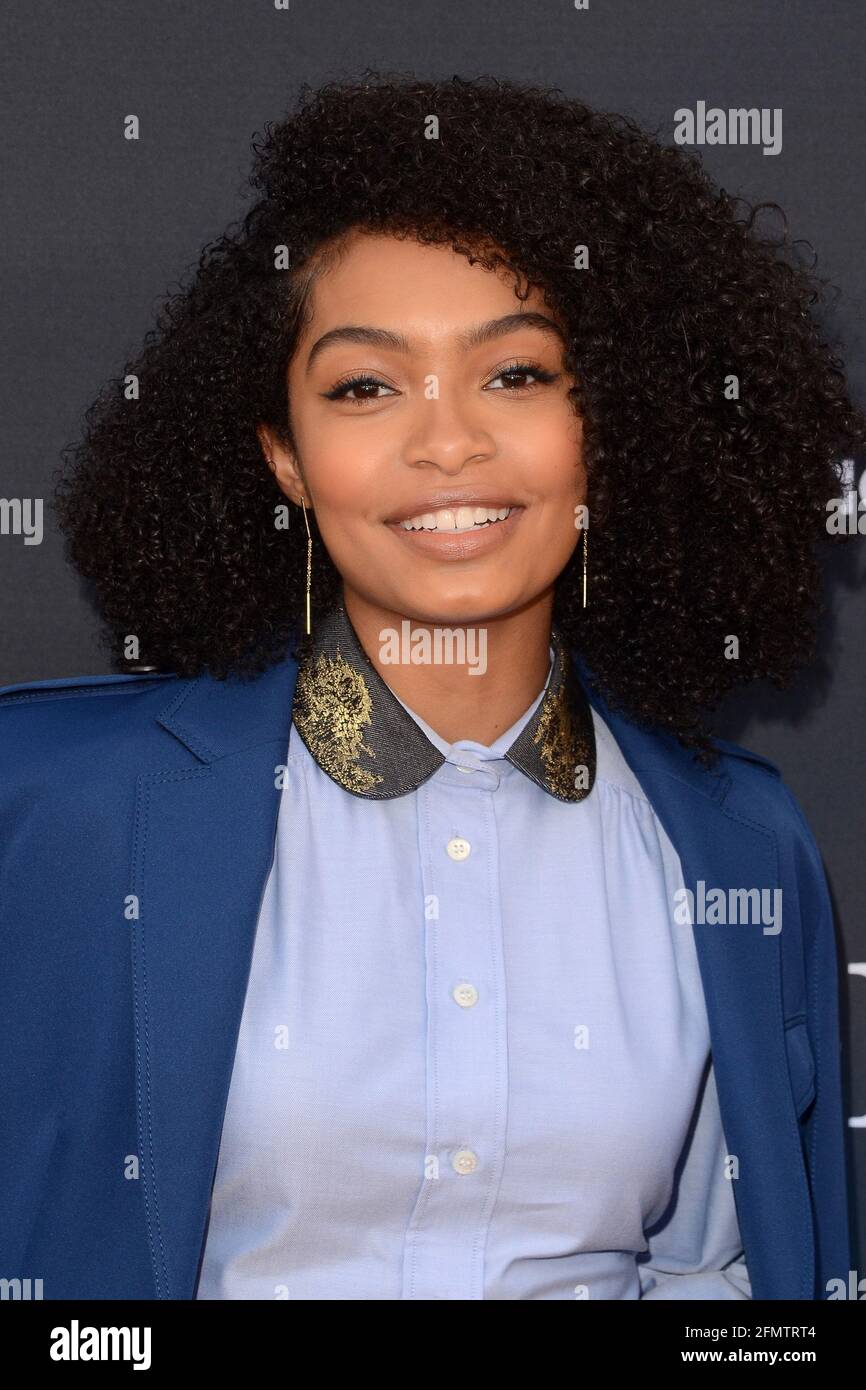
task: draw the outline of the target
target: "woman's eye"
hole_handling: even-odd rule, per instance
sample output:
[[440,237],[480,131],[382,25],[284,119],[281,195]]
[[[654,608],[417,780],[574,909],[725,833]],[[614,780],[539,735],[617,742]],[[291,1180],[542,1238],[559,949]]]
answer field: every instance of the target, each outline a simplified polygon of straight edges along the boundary
[[[511,384],[503,389],[510,391],[531,389],[532,385],[540,383],[548,383],[556,380],[557,374],[549,372],[539,366],[531,364],[517,364],[504,369],[491,381],[485,389],[489,389],[495,381],[507,381]],[[529,384],[524,380],[529,377],[535,378],[534,382]]]
[[[325,394],[326,398],[330,400],[344,400],[353,405],[362,405],[366,402],[381,399],[377,395],[369,393],[381,389],[388,391],[392,389],[382,382],[370,376],[359,376],[338,384]],[[349,396],[350,391],[361,392],[359,396]]]

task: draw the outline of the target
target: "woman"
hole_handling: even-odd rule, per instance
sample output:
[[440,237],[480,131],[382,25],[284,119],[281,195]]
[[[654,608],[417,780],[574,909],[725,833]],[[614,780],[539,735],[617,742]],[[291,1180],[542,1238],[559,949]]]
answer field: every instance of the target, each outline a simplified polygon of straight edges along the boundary
[[708,734],[701,716],[734,687],[766,676],[780,685],[813,654],[817,548],[840,462],[866,435],[811,314],[814,280],[713,187],[695,160],[575,101],[490,80],[427,82],[375,77],[314,92],[256,148],[257,201],[239,230],[211,246],[140,356],[95,404],[57,492],[72,561],[93,586],[122,675],[11,686],[0,693],[3,727],[3,1273],[43,1279],[44,1297],[203,1299],[823,1299],[849,1269],[833,918],[818,850],[794,798],[772,762]]

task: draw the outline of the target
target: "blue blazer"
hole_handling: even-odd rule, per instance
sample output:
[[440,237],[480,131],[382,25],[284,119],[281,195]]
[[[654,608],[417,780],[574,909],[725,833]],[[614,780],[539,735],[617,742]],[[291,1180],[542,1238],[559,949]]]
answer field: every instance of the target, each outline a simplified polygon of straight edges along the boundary
[[[273,853],[279,796],[274,770],[286,760],[297,665],[290,655],[255,679],[180,678],[175,674],[126,675],[43,681],[0,688],[0,1010],[4,1042],[0,1076],[0,1278],[41,1279],[44,1299],[193,1299],[195,1291],[258,913]],[[760,925],[694,925],[727,1150],[738,1159],[735,1198],[754,1299],[826,1299],[829,1279],[849,1280],[850,1256],[833,915],[820,855],[800,810],[774,763],[720,739],[721,763],[710,773],[665,731],[647,730],[611,712],[593,688],[591,672],[576,654],[575,666],[593,705],[605,719],[679,853],[687,887],[782,889],[782,931],[766,935]]]

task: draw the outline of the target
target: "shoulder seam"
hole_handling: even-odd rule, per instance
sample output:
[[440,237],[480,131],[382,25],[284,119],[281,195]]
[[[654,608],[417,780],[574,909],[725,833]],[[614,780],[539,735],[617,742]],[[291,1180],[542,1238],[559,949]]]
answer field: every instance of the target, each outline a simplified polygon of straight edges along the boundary
[[176,679],[174,673],[161,673],[155,677],[146,677],[126,674],[99,678],[70,678],[68,682],[51,682],[43,685],[37,682],[0,688],[0,706],[35,702],[41,700],[82,698],[134,692],[146,688],[155,681]]

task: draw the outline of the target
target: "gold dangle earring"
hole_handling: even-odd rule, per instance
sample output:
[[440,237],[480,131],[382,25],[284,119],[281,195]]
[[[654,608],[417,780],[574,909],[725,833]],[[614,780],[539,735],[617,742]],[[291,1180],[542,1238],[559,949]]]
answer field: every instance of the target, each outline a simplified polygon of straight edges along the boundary
[[306,632],[308,636],[311,632],[311,581],[312,559],[312,541],[304,499],[301,500],[308,540],[307,547],[306,597]]
[[588,528],[584,526],[583,535],[583,607],[586,608],[587,583],[587,561],[588,539]]

